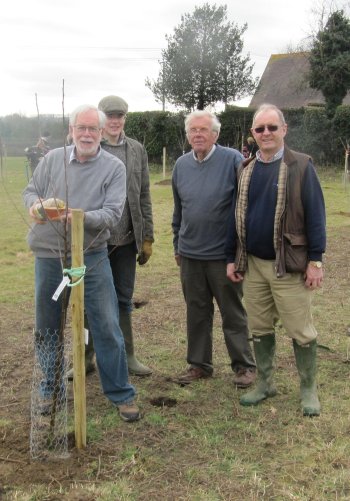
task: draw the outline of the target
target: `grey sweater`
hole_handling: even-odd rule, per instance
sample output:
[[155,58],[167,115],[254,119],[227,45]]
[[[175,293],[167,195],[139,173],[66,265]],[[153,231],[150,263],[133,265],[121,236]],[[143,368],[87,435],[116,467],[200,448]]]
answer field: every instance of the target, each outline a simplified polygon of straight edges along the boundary
[[192,151],[179,158],[174,166],[172,182],[174,201],[174,210],[172,224],[174,236],[174,248],[175,254],[179,254],[189,258],[207,260],[225,259],[225,244],[228,218],[232,205],[233,195],[236,183],[236,171],[243,157],[237,150],[217,145],[213,154],[205,162],[198,162],[194,157]]
[[[75,159],[74,146],[68,146],[66,150],[66,163],[64,157],[64,148],[60,148],[50,151],[41,161],[36,169],[32,178],[23,193],[24,204],[29,209],[38,198],[46,199],[53,197],[64,200],[68,208],[78,208],[84,210],[84,251],[91,252],[105,248],[111,232],[120,220],[126,197],[126,176],[124,164],[118,159],[104,150],[100,149],[97,155],[87,162],[81,163]],[[58,257],[63,254],[64,246],[64,223],[58,222],[47,222],[43,224],[33,224],[28,236],[28,244],[37,257]],[[68,231],[68,247],[70,250],[70,231]]]

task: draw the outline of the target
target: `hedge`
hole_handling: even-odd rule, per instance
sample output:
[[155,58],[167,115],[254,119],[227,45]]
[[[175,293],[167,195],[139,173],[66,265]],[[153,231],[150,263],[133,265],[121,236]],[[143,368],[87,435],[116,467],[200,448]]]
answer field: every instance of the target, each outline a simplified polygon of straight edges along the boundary
[[[331,122],[327,118],[323,107],[309,107],[294,109],[288,109],[284,111],[288,129],[286,141],[289,147],[310,154],[317,164],[343,164],[344,154],[344,146],[350,142],[350,106],[343,105],[338,107],[334,118]],[[151,111],[147,112],[132,112],[128,113],[125,129],[127,135],[140,141],[146,147],[151,163],[162,163],[163,148],[166,147],[167,163],[170,167],[180,155],[189,150],[189,146],[184,132],[184,112],[174,113],[162,111]],[[25,147],[34,145],[38,138],[38,119],[17,115],[11,115],[0,119],[0,138],[9,156],[16,156],[23,155]],[[218,142],[222,145],[242,150],[243,145],[250,134],[250,128],[255,109],[230,106],[225,110],[217,115],[222,125]],[[47,130],[51,135],[50,142],[53,147],[61,145],[68,131],[67,122],[62,128],[62,117],[44,116],[41,120],[41,130]]]

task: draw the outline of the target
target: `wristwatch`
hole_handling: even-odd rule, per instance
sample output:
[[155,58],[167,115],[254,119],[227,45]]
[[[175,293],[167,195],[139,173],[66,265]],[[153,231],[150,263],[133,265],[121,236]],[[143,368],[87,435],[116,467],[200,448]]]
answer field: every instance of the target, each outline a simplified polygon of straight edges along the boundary
[[309,261],[309,264],[313,266],[313,267],[320,268],[318,269],[322,268],[322,262],[320,261]]

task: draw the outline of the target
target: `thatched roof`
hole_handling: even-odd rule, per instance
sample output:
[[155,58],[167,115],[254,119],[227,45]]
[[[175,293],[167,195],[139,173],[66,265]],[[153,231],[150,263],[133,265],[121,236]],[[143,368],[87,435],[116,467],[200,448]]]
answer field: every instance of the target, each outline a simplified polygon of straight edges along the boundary
[[[320,105],[324,104],[324,99],[321,92],[310,88],[307,81],[307,73],[309,69],[308,52],[298,52],[300,53],[277,54],[273,54],[270,58],[254,95],[250,103],[250,107],[256,108],[263,103],[270,103],[284,109],[315,105]],[[350,104],[350,94],[348,93],[342,104]]]

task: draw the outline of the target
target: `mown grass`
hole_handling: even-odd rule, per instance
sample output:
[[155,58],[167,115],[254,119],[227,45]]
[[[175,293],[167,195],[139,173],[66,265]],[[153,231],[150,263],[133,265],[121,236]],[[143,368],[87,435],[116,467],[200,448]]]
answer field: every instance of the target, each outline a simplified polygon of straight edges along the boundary
[[[122,500],[258,501],[263,500],[350,500],[350,432],[349,349],[350,303],[349,277],[350,197],[341,180],[341,173],[320,172],[326,200],[329,241],[326,259],[326,285],[315,295],[314,315],[319,334],[319,382],[322,413],[318,419],[303,418],[299,408],[298,381],[290,342],[279,329],[276,362],[277,396],[254,408],[243,408],[237,403],[242,391],[234,388],[217,312],[214,329],[214,355],[215,377],[184,388],[169,382],[166,378],[184,369],[186,365],[185,309],[178,277],[178,269],[173,259],[171,226],[172,200],[170,185],[160,183],[161,175],[152,175],[152,191],[155,225],[154,253],[146,266],[138,269],[135,297],[149,301],[147,306],[133,312],[137,352],[142,360],[154,368],[153,376],[143,379],[133,378],[144,415],[141,421],[130,427],[121,422],[104,398],[97,398],[88,409],[88,438],[90,455],[82,456],[79,477],[57,485],[37,482],[30,489],[21,488],[20,478],[7,499],[30,500],[72,499],[113,501]],[[25,244],[26,227],[19,214],[8,201],[10,197],[21,210],[20,193],[26,182],[23,159],[9,159],[2,185],[0,216],[1,227],[0,268],[1,278],[0,307],[17,314],[18,304],[31,298],[33,283],[32,258]],[[156,407],[149,401],[156,396],[164,396],[177,400],[175,407]],[[109,445],[113,436],[113,454]],[[2,429],[10,426],[6,420]]]

